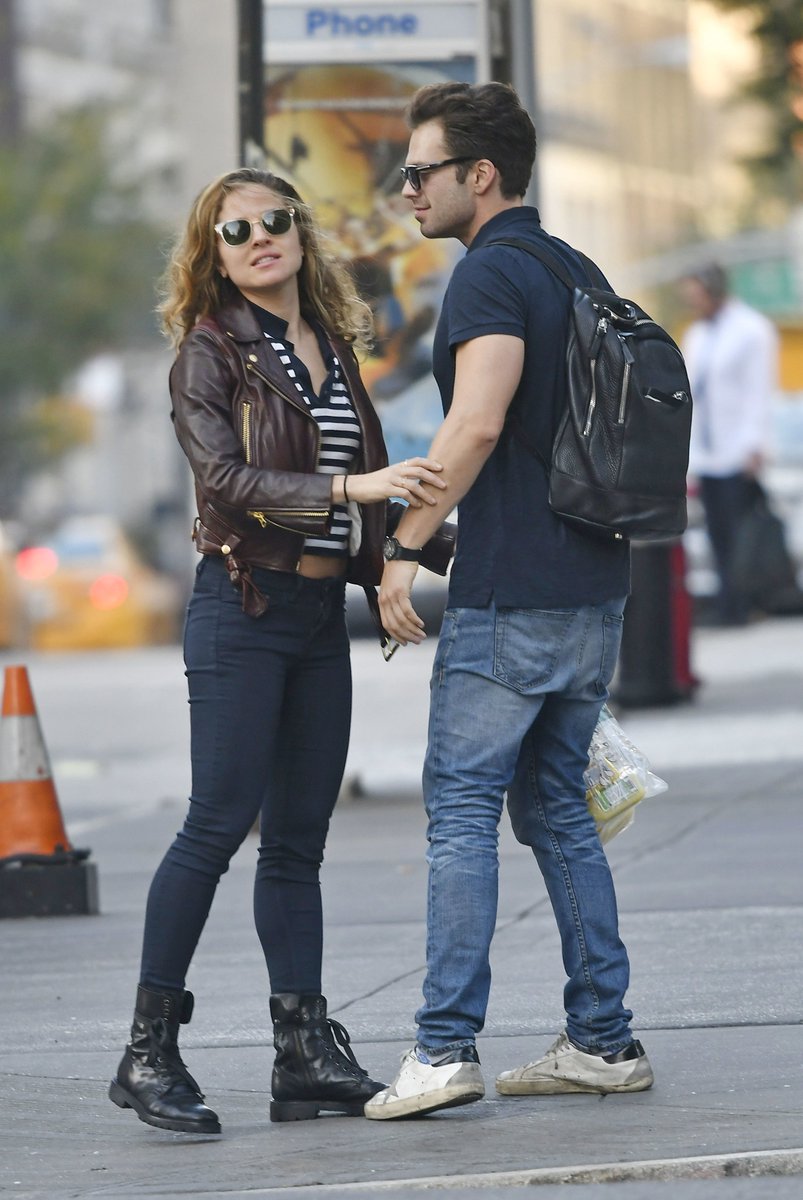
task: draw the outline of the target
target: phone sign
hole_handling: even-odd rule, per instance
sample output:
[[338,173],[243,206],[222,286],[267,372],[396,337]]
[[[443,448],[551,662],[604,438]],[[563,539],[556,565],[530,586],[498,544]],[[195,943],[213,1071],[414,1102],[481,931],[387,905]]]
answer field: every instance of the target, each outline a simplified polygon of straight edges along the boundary
[[439,60],[477,55],[479,48],[482,4],[477,0],[412,0],[397,6],[387,0],[364,0],[360,3],[318,4],[303,0],[272,0],[264,8],[265,61],[270,63],[404,60],[413,61]]
[[370,12],[348,12],[335,8],[317,8],[306,10],[306,32],[308,37],[346,37],[361,38],[409,36],[415,35],[419,28],[418,18],[414,13]]

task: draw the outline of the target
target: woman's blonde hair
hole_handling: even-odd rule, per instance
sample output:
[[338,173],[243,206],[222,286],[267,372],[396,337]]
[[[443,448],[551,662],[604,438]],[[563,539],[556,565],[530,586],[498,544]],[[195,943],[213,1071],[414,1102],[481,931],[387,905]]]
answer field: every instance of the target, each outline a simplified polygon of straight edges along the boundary
[[179,346],[198,320],[220,309],[232,296],[234,285],[220,274],[214,227],[225,199],[231,193],[248,186],[261,186],[284,198],[295,210],[295,222],[304,254],[298,277],[300,305],[303,314],[317,319],[329,333],[342,338],[363,352],[369,348],[372,330],[371,309],[358,297],[353,280],[345,265],[324,248],[324,238],[309,208],[289,182],[269,172],[251,168],[242,168],[226,173],[211,183],[196,197],[183,232],[175,245],[161,283],[162,300],[158,307],[164,331],[175,347]]

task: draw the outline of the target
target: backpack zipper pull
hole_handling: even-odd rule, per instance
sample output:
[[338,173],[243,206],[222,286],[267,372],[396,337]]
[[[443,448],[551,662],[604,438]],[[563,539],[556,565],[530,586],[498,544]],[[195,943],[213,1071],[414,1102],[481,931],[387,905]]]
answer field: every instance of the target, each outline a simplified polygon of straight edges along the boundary
[[596,361],[600,347],[608,329],[608,319],[602,315],[598,320],[594,339],[590,349],[590,359]]

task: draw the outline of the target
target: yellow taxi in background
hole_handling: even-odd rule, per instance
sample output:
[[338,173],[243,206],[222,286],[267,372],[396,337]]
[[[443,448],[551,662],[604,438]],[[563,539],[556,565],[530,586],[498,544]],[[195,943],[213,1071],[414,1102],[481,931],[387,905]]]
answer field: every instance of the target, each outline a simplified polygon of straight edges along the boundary
[[106,516],[70,517],[43,543],[26,546],[16,554],[16,572],[23,596],[28,646],[38,650],[76,650],[132,647],[173,641],[178,635],[182,598],[179,584],[144,563],[116,521]]
[[23,608],[21,591],[15,569],[13,548],[10,538],[0,522],[0,648],[11,648],[19,645],[23,639]]

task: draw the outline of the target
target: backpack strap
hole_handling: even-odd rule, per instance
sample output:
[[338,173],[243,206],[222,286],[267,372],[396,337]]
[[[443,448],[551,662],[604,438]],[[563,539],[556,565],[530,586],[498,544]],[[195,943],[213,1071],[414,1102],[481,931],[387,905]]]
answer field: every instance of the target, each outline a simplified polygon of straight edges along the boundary
[[[563,262],[557,255],[547,248],[524,240],[512,239],[494,239],[485,245],[506,245],[523,250],[531,256],[541,261],[565,286],[573,294],[577,286]],[[540,450],[527,436],[520,419],[516,413],[509,411],[507,425],[511,432],[539,461],[549,477],[550,464]],[[586,271],[591,286],[599,286],[608,289],[607,282],[599,269],[593,261],[579,251],[575,251]],[[553,438],[557,420],[557,414],[553,414]]]
[[[565,265],[555,253],[543,246],[519,239],[495,239],[485,245],[506,245],[521,249],[542,262],[570,291],[574,292],[577,285]],[[609,286],[602,272],[594,262],[580,251],[575,250],[587,274],[590,285],[608,290]]]

